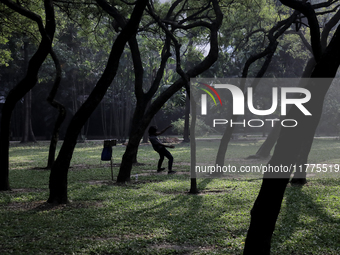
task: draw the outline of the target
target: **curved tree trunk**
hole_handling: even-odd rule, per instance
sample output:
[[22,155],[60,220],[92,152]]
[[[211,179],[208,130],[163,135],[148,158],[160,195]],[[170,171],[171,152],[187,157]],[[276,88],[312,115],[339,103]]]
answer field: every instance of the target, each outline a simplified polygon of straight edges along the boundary
[[12,2],[4,0],[2,2],[10,8],[24,16],[37,22],[42,39],[39,45],[38,49],[29,62],[27,73],[23,80],[22,80],[9,92],[2,110],[0,137],[0,190],[10,190],[8,178],[9,176],[9,147],[10,127],[10,123],[13,110],[17,102],[29,91],[35,86],[39,69],[50,51],[55,29],[55,22],[53,5],[53,1],[49,0],[45,0],[44,2],[46,17],[46,23],[45,28],[40,17],[35,14]]
[[[177,62],[176,70],[182,76],[178,80],[152,102],[149,108],[143,114],[137,117],[141,120],[137,125],[131,125],[136,129],[132,129],[127,147],[122,159],[122,161],[117,179],[117,182],[124,182],[129,181],[132,167],[132,161],[137,155],[139,143],[142,138],[144,132],[153,117],[170,97],[186,84],[186,80],[182,75],[189,77],[195,77],[209,68],[218,59],[218,31],[222,22],[222,14],[217,1],[213,0],[212,3],[216,16],[216,20],[210,25],[210,49],[209,53],[205,59],[191,69],[185,74],[180,67],[180,58],[179,54],[180,46],[172,34],[166,30],[165,26],[161,24],[160,25],[165,31],[168,36],[162,52],[162,57],[161,66],[158,71],[154,82],[149,91],[144,95],[142,88],[142,83],[139,83],[135,88],[135,92],[137,99],[137,104],[136,111],[139,110],[138,102],[143,105],[147,104],[158,89],[159,83],[163,74],[166,62],[169,57],[169,40],[171,39],[175,45],[176,55],[176,64]],[[158,17],[155,17],[155,13],[151,13],[157,22],[160,23]],[[135,112],[133,123],[136,123],[135,119],[137,115]],[[133,52],[133,55],[137,56],[136,52]],[[177,1],[178,4],[181,1]]]
[[123,182],[130,181],[130,177],[132,166],[135,162],[139,144],[143,136],[145,130],[148,125],[147,123],[144,129],[142,126],[139,127],[137,131],[136,131],[132,134],[130,134],[129,140],[124,154],[123,155],[119,173],[117,178],[117,182]]
[[252,157],[261,158],[265,158],[270,156],[270,153],[276,142],[279,136],[279,135],[281,128],[281,124],[278,122],[277,121],[274,125],[274,126],[269,133],[266,139],[259,149],[258,150],[255,156],[249,156]]
[[[251,64],[260,58],[266,55],[266,59],[263,65],[257,74],[256,78],[260,78],[263,76],[267,69],[271,61],[272,57],[276,50],[278,44],[276,40],[271,42],[269,46],[261,53],[255,56],[250,57],[247,61],[244,68],[243,73],[243,79],[247,77],[248,70]],[[227,126],[227,127],[221,139],[219,147],[216,158],[216,165],[218,165],[223,166],[224,164],[226,154],[231,137],[235,127],[235,125],[233,126]],[[254,92],[258,83],[258,82],[256,79],[252,85]],[[240,90],[244,91],[245,86],[245,82],[243,82],[240,86]],[[239,116],[235,115],[231,118],[233,122],[236,122],[238,117]],[[217,176],[221,175],[219,174],[221,173],[215,173],[212,175]],[[288,22],[291,23],[292,21]]]
[[[270,42],[266,49],[262,52],[256,55],[249,58],[245,64],[242,74],[242,78],[247,78],[248,74],[248,70],[251,64],[262,57],[266,57],[265,61],[258,73],[257,72],[256,78],[261,78],[265,73],[269,65],[278,45],[277,39],[288,29],[295,20],[297,16],[297,12],[295,12],[287,19],[279,22],[274,26],[270,30],[268,34],[268,38]],[[234,125],[233,127],[228,126],[225,131],[221,139],[216,159],[216,164],[220,165],[224,165],[225,158],[228,147],[234,129]],[[255,84],[252,85],[254,92],[258,83],[255,79]],[[237,116],[233,116],[232,120],[235,122],[237,121]],[[241,84],[240,89],[244,92],[244,84]],[[214,175],[219,175],[218,173]]]
[[49,152],[47,165],[46,169],[50,169],[55,160],[55,154],[57,145],[59,138],[59,131],[62,124],[66,116],[66,108],[60,103],[54,99],[58,90],[60,84],[61,78],[61,68],[59,60],[53,50],[51,48],[51,53],[50,53],[54,62],[56,69],[56,76],[54,84],[49,96],[47,100],[52,106],[58,110],[58,116],[56,121],[55,124],[52,135],[49,148]]
[[[304,145],[310,145],[321,116],[324,98],[331,83],[332,79],[325,80],[322,85],[315,83],[313,78],[306,87],[312,94],[311,100],[304,105],[312,114],[312,116],[304,116],[296,107],[292,107],[287,116],[287,118],[298,120],[299,125],[294,128],[281,128],[281,132],[272,159],[267,163],[273,166],[288,166],[298,164],[299,155]],[[251,212],[251,221],[246,240],[244,254],[270,254],[270,245],[272,236],[275,226],[276,220],[280,210],[283,196],[287,184],[289,180],[290,173],[289,172],[280,176],[276,173],[272,174],[265,174],[259,194],[255,202]],[[334,78],[340,64],[340,27],[338,27],[329,45],[319,59],[314,69],[311,78],[331,77]],[[308,154],[309,150],[305,152]]]
[[308,138],[307,139],[301,146],[299,156],[298,154],[296,166],[297,166],[296,172],[295,172],[293,177],[290,182],[293,184],[298,185],[303,185],[307,183],[307,171],[306,173],[307,168],[306,166],[308,158],[309,153],[311,149],[314,138],[314,133],[313,136]]
[[112,82],[116,74],[119,65],[119,61],[125,47],[126,42],[135,34],[139,25],[140,21],[148,0],[138,0],[129,21],[118,36],[112,47],[108,62],[103,74],[92,91],[88,98],[75,114],[68,126],[63,144],[56,160],[52,166],[49,183],[50,194],[47,202],[59,204],[68,202],[67,187],[67,181],[68,169],[72,158],[73,152],[77,142],[77,138],[83,126],[89,117],[101,101]]
[[[254,156],[249,156],[252,157],[263,158],[268,157],[278,138],[280,133],[281,125],[278,124],[280,123],[276,123],[270,132],[267,138],[256,153],[256,155]],[[315,66],[315,61],[313,57],[308,60],[305,69],[302,75],[302,78],[307,78],[311,77],[312,72]],[[300,84],[302,88],[305,85],[301,84]]]

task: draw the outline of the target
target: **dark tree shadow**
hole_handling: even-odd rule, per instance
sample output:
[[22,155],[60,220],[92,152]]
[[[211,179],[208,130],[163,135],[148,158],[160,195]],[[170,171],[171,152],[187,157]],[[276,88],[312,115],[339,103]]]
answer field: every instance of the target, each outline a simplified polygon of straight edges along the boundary
[[[340,231],[337,233],[330,233],[329,229],[324,226],[331,225],[340,225],[340,218],[330,215],[322,204],[317,203],[317,193],[312,195],[306,192],[310,185],[317,184],[328,184],[321,180],[311,180],[307,186],[288,186],[285,193],[286,206],[283,208],[274,233],[272,250],[278,250],[281,252],[287,252],[293,254],[297,254],[294,247],[289,247],[284,243],[287,241],[292,241],[293,235],[298,236],[294,241],[300,246],[304,246],[307,248],[315,247],[316,250],[319,247],[327,247],[329,254],[336,254],[340,247],[339,242],[334,242],[334,234],[338,240],[340,235]],[[309,218],[313,218],[314,219],[311,223]],[[309,221],[305,220],[308,216]],[[298,232],[301,232],[301,236]]]

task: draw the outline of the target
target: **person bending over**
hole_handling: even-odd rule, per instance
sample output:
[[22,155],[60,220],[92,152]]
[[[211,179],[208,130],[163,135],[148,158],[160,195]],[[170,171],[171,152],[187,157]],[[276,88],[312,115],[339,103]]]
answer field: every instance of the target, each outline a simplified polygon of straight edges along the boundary
[[172,170],[173,158],[172,154],[165,148],[176,148],[172,145],[166,145],[160,142],[157,136],[162,134],[163,133],[168,129],[172,127],[172,125],[171,125],[159,132],[156,126],[151,126],[148,131],[149,135],[149,139],[152,145],[154,150],[159,154],[160,158],[158,162],[158,167],[157,172],[160,172],[166,169],[161,167],[165,156],[166,157],[167,157],[169,161],[168,162],[168,174],[173,174],[177,172]]

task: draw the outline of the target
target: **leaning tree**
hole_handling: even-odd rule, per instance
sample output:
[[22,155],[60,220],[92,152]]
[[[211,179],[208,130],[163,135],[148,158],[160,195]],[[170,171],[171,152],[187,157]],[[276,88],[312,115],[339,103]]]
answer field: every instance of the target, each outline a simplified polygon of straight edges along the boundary
[[[218,32],[222,22],[223,16],[219,4],[217,0],[201,1],[196,1],[176,0],[170,4],[158,5],[152,3],[148,4],[147,11],[152,19],[149,32],[153,31],[157,31],[162,41],[161,52],[159,63],[159,67],[149,89],[143,83],[143,65],[136,37],[131,38],[129,44],[134,63],[135,79],[135,86],[136,106],[132,122],[132,128],[126,150],[123,156],[117,180],[117,182],[122,182],[129,181],[133,162],[135,162],[140,141],[145,131],[153,117],[170,97],[183,87],[189,88],[189,79],[201,74],[212,66],[218,58]],[[196,34],[203,41],[209,38],[210,49],[206,57],[193,65],[186,68],[182,66],[183,48],[189,42],[185,40],[191,33]],[[173,54],[176,62],[176,71],[179,77],[174,83],[156,97],[154,97],[159,88],[167,63]],[[122,26],[126,21],[119,16],[113,7],[109,12],[115,19],[118,25]],[[96,0],[102,4],[106,3],[102,0]]]
[[[68,202],[67,185],[67,180],[68,172],[74,149],[76,145],[78,136],[82,128],[87,120],[102,100],[108,88],[111,84],[116,74],[119,65],[119,61],[125,47],[126,43],[136,32],[139,26],[140,21],[148,0],[138,0],[135,4],[134,8],[129,20],[121,30],[114,42],[104,71],[102,75],[86,100],[80,107],[71,120],[66,132],[63,144],[55,161],[51,169],[49,184],[50,194],[47,202],[59,204]],[[102,8],[105,10],[106,7]]]
[[[312,116],[304,116],[297,107],[293,106],[287,114],[287,118],[296,120],[299,124],[294,128],[290,128],[282,127],[279,138],[275,147],[274,153],[268,164],[274,167],[278,167],[283,166],[288,167],[299,163],[299,155],[302,153],[308,156],[311,147],[315,132],[321,116],[324,99],[333,79],[337,72],[340,62],[340,27],[338,26],[334,34],[327,47],[323,48],[320,39],[320,27],[313,6],[309,3],[291,0],[281,0],[282,3],[300,12],[307,17],[311,36],[311,44],[316,64],[306,88],[310,91],[312,96],[310,101],[304,105],[310,112]],[[258,196],[251,211],[251,220],[245,244],[244,254],[270,254],[271,240],[277,218],[280,211],[282,201],[286,187],[291,173],[274,173],[265,173]],[[320,78],[324,78],[320,84]],[[330,3],[335,1],[327,1]]]
[[29,61],[26,74],[24,78],[9,92],[2,110],[0,133],[0,190],[8,190],[10,189],[8,177],[9,177],[9,148],[10,128],[10,124],[12,113],[17,102],[25,96],[35,85],[38,79],[38,73],[41,66],[50,52],[55,31],[55,14],[52,0],[44,0],[45,20],[44,23],[41,16],[20,4],[20,1],[0,0],[1,3],[14,11],[15,15],[19,14],[33,21],[37,24],[41,38],[38,48]]

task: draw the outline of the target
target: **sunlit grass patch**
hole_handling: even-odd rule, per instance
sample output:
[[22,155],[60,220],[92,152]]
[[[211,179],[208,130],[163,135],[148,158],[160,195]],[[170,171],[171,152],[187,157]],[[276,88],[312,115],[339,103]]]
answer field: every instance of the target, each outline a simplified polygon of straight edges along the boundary
[[[44,168],[47,158],[48,144],[14,145],[10,151],[10,183],[12,191],[0,192],[0,254],[180,254],[242,254],[250,218],[250,212],[261,185],[261,178],[239,178],[233,175],[223,179],[198,179],[197,183],[200,193],[196,195],[189,195],[190,183],[190,153],[188,144],[179,144],[171,152],[174,156],[174,169],[181,174],[169,175],[156,172],[158,154],[148,145],[141,146],[138,155],[138,165],[133,166],[131,174],[131,182],[119,186],[112,180],[110,162],[100,162],[102,142],[77,144],[68,177],[68,193],[71,204],[52,207],[45,204],[49,194],[48,184],[49,170],[37,170],[37,165]],[[339,254],[340,204],[339,178],[317,178],[313,176],[305,186],[301,188],[288,185],[272,241],[272,254],[323,254]],[[310,162],[336,164],[338,160],[338,153],[334,150],[340,143],[334,140],[316,140],[311,153]],[[262,161],[248,161],[244,158],[255,153],[259,145],[234,142],[227,152],[227,161],[240,165],[246,162],[259,165]],[[115,146],[113,150],[113,168],[114,178],[118,175],[119,165],[126,146]],[[214,158],[213,150],[216,143],[207,141],[206,158]]]

